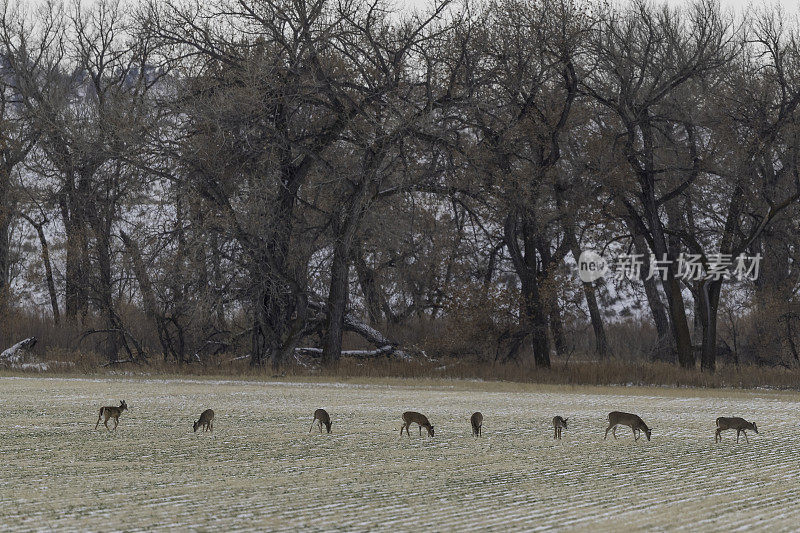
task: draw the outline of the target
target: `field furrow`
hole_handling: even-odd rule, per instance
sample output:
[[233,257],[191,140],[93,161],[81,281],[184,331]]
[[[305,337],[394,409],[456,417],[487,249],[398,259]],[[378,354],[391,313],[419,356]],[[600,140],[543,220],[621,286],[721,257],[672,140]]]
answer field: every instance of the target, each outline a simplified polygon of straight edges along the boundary
[[[599,530],[796,529],[800,519],[800,394],[787,392],[565,387],[458,382],[417,385],[409,381],[356,384],[144,379],[76,379],[0,377],[0,451],[4,462],[0,479],[0,516],[3,530],[55,529],[146,530],[156,527],[280,530],[401,530],[414,529]],[[603,440],[607,413],[613,409],[638,413],[653,429],[653,440],[634,442],[628,427]],[[757,422],[761,433],[735,443],[735,431],[726,432],[722,443],[713,442],[716,416],[740,416]],[[99,407],[123,399],[129,404],[116,433],[94,428]],[[420,436],[414,425],[410,437],[398,435],[404,410],[425,412],[435,427],[436,437]],[[324,406],[333,418],[332,434],[320,435],[316,425],[309,434],[313,410]],[[208,407],[215,409],[214,433],[192,433],[192,422]],[[550,422],[556,413],[570,418],[562,441],[553,441]],[[472,438],[468,418],[477,409],[485,415],[482,439]]]

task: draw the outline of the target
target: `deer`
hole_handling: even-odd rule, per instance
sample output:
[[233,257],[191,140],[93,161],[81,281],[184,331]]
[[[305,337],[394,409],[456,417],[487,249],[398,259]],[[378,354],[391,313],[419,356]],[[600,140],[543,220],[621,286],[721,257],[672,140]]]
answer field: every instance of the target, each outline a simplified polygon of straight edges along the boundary
[[648,441],[650,441],[651,435],[651,430],[638,415],[628,413],[613,411],[608,414],[609,425],[605,432],[604,440],[606,439],[609,431],[613,429],[612,434],[616,440],[616,425],[623,425],[628,426],[632,429],[635,441],[638,441],[639,435],[637,435],[637,431],[645,433]]
[[568,418],[563,418],[560,416],[555,416],[552,422],[554,429],[554,439],[561,440],[562,433],[562,429],[567,429],[567,424]]
[[404,428],[408,436],[410,437],[409,430],[411,423],[417,423],[419,426],[419,432],[421,437],[421,431],[424,426],[426,428],[430,437],[434,437],[434,428],[425,416],[417,412],[411,411],[405,411],[402,416],[404,423],[400,431],[401,437]]
[[748,422],[742,418],[738,417],[718,417],[716,421],[715,442],[722,441],[721,432],[730,429],[735,429],[737,432],[737,444],[739,440],[740,433],[743,433],[747,442],[749,443],[747,437],[746,430],[752,430],[757,434],[759,433],[755,422]]
[[317,422],[319,426],[320,433],[322,433],[322,429],[323,423],[326,427],[327,433],[331,433],[331,429],[332,423],[330,419],[329,415],[325,409],[315,409],[314,416],[309,433],[313,430],[315,422]]
[[482,429],[483,416],[480,412],[476,412],[472,414],[470,421],[471,421],[473,436],[477,437],[481,437]]
[[193,431],[196,432],[199,427],[202,427],[204,432],[207,431],[213,431],[213,421],[215,414],[212,409],[207,409],[201,413],[199,420],[195,421],[193,424]]
[[104,424],[107,430],[111,430],[108,426],[108,422],[111,417],[115,420],[114,430],[117,429],[119,418],[123,411],[129,409],[126,403],[123,399],[118,406],[105,406],[100,408],[98,419],[95,428],[96,430],[102,417],[104,417]]

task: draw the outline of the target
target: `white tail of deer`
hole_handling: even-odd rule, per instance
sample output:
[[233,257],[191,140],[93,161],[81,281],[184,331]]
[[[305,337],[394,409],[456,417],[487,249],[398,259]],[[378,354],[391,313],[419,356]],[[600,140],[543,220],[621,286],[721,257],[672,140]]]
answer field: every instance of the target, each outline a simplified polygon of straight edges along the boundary
[[615,439],[617,438],[615,433],[617,425],[624,425],[630,427],[632,430],[635,441],[638,441],[639,436],[637,432],[644,432],[649,442],[651,435],[651,430],[640,417],[634,414],[614,411],[608,414],[609,425],[605,432],[604,440],[606,439],[609,431],[611,431]]
[[750,442],[747,438],[746,430],[752,430],[757,434],[759,433],[755,423],[748,422],[742,418],[738,417],[720,417],[716,419],[715,443],[721,441],[721,432],[726,430],[733,429],[737,430],[737,442],[738,444],[740,434],[744,434],[746,442]]

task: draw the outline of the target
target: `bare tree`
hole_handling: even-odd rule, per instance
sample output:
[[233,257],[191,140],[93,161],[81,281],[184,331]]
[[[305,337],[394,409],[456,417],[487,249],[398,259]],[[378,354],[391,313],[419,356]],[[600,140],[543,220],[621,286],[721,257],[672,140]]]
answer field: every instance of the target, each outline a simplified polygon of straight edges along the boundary
[[695,166],[680,174],[680,181],[659,179],[665,170],[658,158],[659,149],[668,141],[661,135],[664,128],[681,120],[673,106],[679,101],[672,97],[688,82],[710,76],[731,61],[733,35],[730,24],[721,17],[716,4],[705,1],[695,2],[685,11],[675,10],[666,6],[656,7],[638,0],[622,12],[610,11],[595,32],[592,54],[597,66],[582,86],[584,90],[612,113],[605,126],[613,129],[613,149],[618,150],[629,168],[630,178],[611,186],[615,199],[624,210],[636,233],[642,236],[657,259],[669,261],[670,266],[662,283],[668,304],[670,323],[679,361],[682,366],[691,367],[695,361],[677,267],[678,251],[669,237],[670,230],[662,217],[665,208],[690,185],[698,173]]

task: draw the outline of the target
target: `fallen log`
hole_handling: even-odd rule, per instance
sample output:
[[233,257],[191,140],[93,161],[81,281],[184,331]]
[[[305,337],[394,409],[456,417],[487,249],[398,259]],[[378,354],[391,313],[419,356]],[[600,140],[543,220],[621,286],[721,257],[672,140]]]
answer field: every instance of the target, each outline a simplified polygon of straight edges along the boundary
[[[367,359],[384,356],[396,355],[399,353],[410,359],[404,352],[395,349],[395,347],[390,345],[386,345],[374,350],[343,350],[341,353],[342,357],[351,357],[359,359]],[[323,350],[319,348],[305,347],[299,347],[294,350],[298,354],[314,358],[321,358],[322,356]]]
[[[344,356],[365,359],[383,356],[391,356],[406,361],[410,361],[414,358],[405,351],[399,348],[399,343],[388,338],[379,331],[366,323],[349,311],[345,315],[343,329],[357,334],[376,347],[376,350],[356,350],[342,351],[340,355]],[[308,307],[320,313],[327,313],[327,305],[321,301],[309,300]],[[300,348],[296,350],[314,350],[318,350],[320,355],[323,350],[316,348]],[[320,357],[310,352],[304,352],[310,357]]]
[[37,342],[37,338],[34,336],[25,339],[4,350],[0,355],[0,362],[12,365],[21,364],[26,352],[33,348]]
[[37,337],[29,337],[17,343],[0,353],[0,365],[16,370],[44,372],[54,368],[66,368],[73,367],[76,363],[68,361],[39,361],[31,351],[38,341]]

